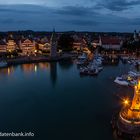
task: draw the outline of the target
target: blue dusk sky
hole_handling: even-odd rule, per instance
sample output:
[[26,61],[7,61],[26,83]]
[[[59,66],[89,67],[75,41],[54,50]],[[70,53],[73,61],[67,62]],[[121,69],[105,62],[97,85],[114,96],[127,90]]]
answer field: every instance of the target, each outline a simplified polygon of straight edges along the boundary
[[80,31],[93,31],[97,32],[104,31],[131,32],[133,32],[135,29],[140,30],[140,0],[0,0],[0,31],[17,30],[23,30],[46,31],[51,31],[55,27],[57,31],[67,31],[71,30]]

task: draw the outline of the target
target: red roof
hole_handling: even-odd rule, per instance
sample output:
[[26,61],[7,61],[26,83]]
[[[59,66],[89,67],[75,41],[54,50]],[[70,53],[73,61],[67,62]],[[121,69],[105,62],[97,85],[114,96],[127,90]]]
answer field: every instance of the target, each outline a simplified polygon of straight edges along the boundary
[[109,45],[107,44],[115,45],[119,45],[120,43],[120,39],[119,39],[116,37],[102,37],[101,40],[103,45]]

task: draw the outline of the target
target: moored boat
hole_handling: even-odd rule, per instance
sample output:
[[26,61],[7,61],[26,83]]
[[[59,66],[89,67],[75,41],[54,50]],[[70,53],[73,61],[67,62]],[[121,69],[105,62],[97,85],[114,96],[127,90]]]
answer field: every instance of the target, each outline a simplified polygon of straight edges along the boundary
[[7,66],[7,62],[5,61],[0,61],[0,68],[2,68]]
[[84,52],[83,54],[79,56],[77,61],[77,65],[84,65],[86,63],[87,59],[87,56]]
[[120,85],[126,86],[130,85],[128,84],[130,83],[121,77],[115,77],[117,78],[113,81],[116,83]]

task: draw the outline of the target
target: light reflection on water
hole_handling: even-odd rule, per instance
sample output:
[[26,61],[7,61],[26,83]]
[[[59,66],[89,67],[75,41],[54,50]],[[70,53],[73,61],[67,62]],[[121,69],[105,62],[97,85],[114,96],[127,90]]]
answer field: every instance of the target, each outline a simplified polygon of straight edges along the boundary
[[28,73],[26,74],[36,72],[39,70],[37,69],[44,70],[49,70],[50,68],[50,63],[39,63],[37,64],[24,64],[16,66],[11,66],[3,68],[0,69],[0,75],[4,75],[9,76],[13,74],[16,70],[16,69],[18,66],[23,73]]
[[43,139],[54,140],[58,139],[67,140],[72,140],[86,139],[90,140],[97,139],[104,139],[113,140],[112,136],[112,132],[110,130],[110,121],[113,109],[119,104],[118,99],[112,94],[116,94],[127,96],[128,93],[132,93],[129,89],[118,86],[113,83],[113,78],[127,71],[129,66],[120,64],[117,66],[106,66],[102,72],[96,77],[80,77],[77,67],[73,62],[61,62],[57,63],[52,63],[25,64],[21,65],[13,66],[6,68],[0,69],[0,87],[1,91],[0,96],[0,108],[1,112],[0,119],[0,132],[8,129],[11,131],[18,131],[16,130],[25,131],[23,130],[31,131],[35,131],[39,138],[38,139]]

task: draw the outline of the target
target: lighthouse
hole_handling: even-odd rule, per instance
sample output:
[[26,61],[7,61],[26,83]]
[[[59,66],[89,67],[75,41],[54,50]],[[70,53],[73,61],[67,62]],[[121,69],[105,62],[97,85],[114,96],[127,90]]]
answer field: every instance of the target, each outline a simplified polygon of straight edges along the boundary
[[134,88],[134,94],[132,102],[126,100],[124,103],[125,103],[125,105],[120,112],[119,115],[117,122],[117,125],[119,133],[120,134],[130,135],[134,137],[140,137],[140,80],[138,80],[138,82],[136,86]]

